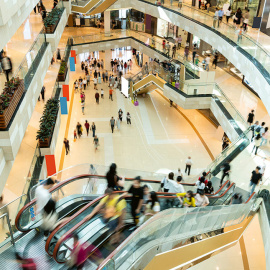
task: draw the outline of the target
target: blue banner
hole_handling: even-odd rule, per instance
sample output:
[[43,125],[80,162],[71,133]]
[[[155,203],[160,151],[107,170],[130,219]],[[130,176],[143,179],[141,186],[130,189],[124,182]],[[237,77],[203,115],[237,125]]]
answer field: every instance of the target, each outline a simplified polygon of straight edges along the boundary
[[60,102],[61,114],[63,115],[68,114],[67,102],[67,98],[65,97],[60,97]]
[[74,57],[69,57],[70,69],[70,71],[75,71],[75,61]]

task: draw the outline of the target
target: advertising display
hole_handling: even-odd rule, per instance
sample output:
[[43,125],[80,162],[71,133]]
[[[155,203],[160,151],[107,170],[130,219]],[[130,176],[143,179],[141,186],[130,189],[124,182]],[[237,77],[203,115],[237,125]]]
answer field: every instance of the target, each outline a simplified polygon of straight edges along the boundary
[[127,98],[129,95],[129,81],[122,76],[121,79],[121,91]]

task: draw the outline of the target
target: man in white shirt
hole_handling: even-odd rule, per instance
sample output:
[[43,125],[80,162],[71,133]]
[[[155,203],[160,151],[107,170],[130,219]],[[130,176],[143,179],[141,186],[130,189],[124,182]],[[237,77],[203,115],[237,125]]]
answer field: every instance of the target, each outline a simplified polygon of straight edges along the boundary
[[164,178],[161,182],[161,188],[163,188],[164,192],[168,192],[170,187],[170,183],[169,180],[172,180],[174,183],[174,174],[175,173],[171,172],[168,174],[168,178],[164,177]]
[[210,60],[211,60],[209,55],[207,55],[207,57],[205,59],[205,68],[204,69],[208,71],[209,71]]
[[190,156],[189,156],[187,160],[186,161],[186,165],[185,172],[186,174],[188,170],[188,175],[190,175],[191,166],[193,163],[193,162]]
[[37,214],[42,213],[44,208],[51,198],[51,194],[49,191],[49,189],[51,189],[55,183],[55,179],[56,180],[54,177],[51,177],[47,179],[43,185],[42,184],[37,187],[35,193],[35,195],[37,206],[36,212]]
[[185,193],[185,191],[183,185],[181,184],[182,178],[181,176],[178,176],[176,181],[167,179],[168,183],[167,186],[169,187],[169,191],[167,192],[172,193]]

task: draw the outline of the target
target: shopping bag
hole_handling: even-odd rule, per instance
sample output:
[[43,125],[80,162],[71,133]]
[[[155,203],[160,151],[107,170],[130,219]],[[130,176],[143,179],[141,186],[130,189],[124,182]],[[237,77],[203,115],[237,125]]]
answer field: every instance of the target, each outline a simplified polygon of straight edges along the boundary
[[74,138],[74,142],[76,142],[76,138]]

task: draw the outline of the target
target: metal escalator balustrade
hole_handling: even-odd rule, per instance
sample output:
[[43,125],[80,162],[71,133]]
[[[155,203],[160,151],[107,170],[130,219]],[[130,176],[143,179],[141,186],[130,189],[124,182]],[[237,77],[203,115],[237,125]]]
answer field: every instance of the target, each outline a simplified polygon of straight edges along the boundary
[[[98,214],[90,220],[86,220],[85,217],[91,213],[93,209],[94,203],[95,205],[105,196],[103,196],[85,206],[83,210],[71,217],[69,221],[66,222],[66,227],[65,225],[61,226],[64,230],[59,234],[60,229],[56,229],[50,236],[47,241],[46,246],[46,251],[50,256],[53,250],[53,256],[55,260],[59,263],[65,262],[70,254],[70,249],[71,249],[69,236],[75,232],[79,235],[82,242],[87,242],[99,246],[99,243],[96,238],[96,235],[92,236],[93,232],[93,223],[96,224],[98,221],[101,225],[101,227],[98,231],[103,233],[104,229],[107,229],[106,224],[102,220]],[[235,184],[229,184],[229,181],[226,181],[220,189],[214,194],[208,195],[211,205],[223,204],[227,202],[226,201],[232,194]],[[168,193],[157,192],[160,201],[161,211],[178,205],[179,201],[175,195],[176,194]],[[128,203],[127,207],[127,211],[126,220],[133,220],[130,214],[131,208]],[[77,225],[74,226],[69,226],[73,223]],[[127,202],[131,198],[127,197]],[[116,193],[122,193],[121,191]],[[100,221],[96,220],[100,219]]]
[[193,209],[189,208],[173,208],[160,212],[150,219],[134,232],[109,256],[103,261],[97,269],[105,269],[109,270],[120,269],[118,270],[134,268],[135,270],[137,261],[143,262],[144,268],[152,259],[158,253],[170,250],[179,243],[199,234],[213,231],[241,223],[249,214],[253,205],[250,203],[243,205],[217,206],[212,206],[201,208],[197,208]]

